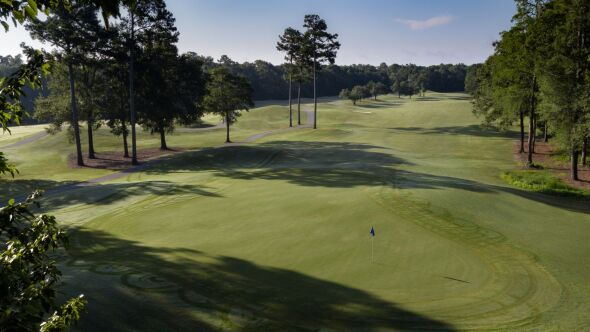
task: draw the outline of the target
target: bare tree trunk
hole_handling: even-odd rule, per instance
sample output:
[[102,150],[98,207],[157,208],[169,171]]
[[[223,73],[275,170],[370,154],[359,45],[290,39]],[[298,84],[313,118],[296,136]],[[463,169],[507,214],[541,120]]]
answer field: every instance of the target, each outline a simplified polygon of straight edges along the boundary
[[134,56],[135,30],[134,32],[135,22],[134,9],[130,7],[131,34],[130,47],[129,70],[129,96],[130,118],[131,131],[132,159],[132,165],[137,165],[138,163],[137,157],[136,134],[136,117],[134,99]]
[[523,153],[525,152],[524,145],[525,134],[524,131],[524,112],[522,111],[519,112],[520,118],[520,149],[519,153]]
[[122,132],[123,141],[124,153],[124,157],[127,158],[129,157],[128,145],[127,140],[128,133],[126,129],[126,126],[124,118],[121,118],[121,124],[123,129]]
[[313,69],[313,78],[314,84],[313,84],[314,104],[314,121],[313,128],[316,129],[317,129],[317,103],[316,84],[316,60],[314,56]]
[[159,129],[161,143],[160,150],[168,150],[167,144],[166,143],[165,132],[165,128],[162,126],[160,126]]
[[230,136],[230,127],[229,114],[226,114],[225,120],[226,126],[226,143],[231,143]]
[[301,116],[300,118],[301,112],[300,113],[301,108],[301,82],[298,82],[298,117],[298,125],[301,125]]
[[572,180],[577,181],[579,180],[578,175],[578,156],[579,152],[576,146],[572,144],[571,151],[571,166],[570,171],[571,169],[571,173],[570,175]]
[[94,124],[93,119],[93,115],[92,110],[89,110],[89,113],[87,121],[88,145],[88,155],[89,159],[95,159],[95,153],[93,141],[93,126]]
[[77,165],[82,166],[84,165],[81,146],[79,126],[78,119],[78,113],[75,96],[75,86],[73,72],[73,67],[70,61],[68,64],[68,72],[70,87],[71,106],[72,114],[72,126],[74,130],[77,158]]

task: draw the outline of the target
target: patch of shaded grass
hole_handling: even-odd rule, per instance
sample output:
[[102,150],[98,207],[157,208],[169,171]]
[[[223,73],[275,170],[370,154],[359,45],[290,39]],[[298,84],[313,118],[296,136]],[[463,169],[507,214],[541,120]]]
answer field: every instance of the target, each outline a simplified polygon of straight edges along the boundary
[[514,171],[510,172],[504,172],[501,174],[501,178],[511,185],[523,189],[530,191],[562,196],[577,197],[590,197],[590,191],[576,188],[570,186],[558,178],[548,172],[542,171]]

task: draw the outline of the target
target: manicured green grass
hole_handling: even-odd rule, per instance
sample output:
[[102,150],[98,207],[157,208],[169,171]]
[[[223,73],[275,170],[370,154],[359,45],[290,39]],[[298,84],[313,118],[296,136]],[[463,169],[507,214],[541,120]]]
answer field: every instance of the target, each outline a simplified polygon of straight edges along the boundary
[[583,190],[571,187],[555,176],[548,172],[542,171],[513,171],[509,172],[503,172],[501,176],[505,181],[514,186],[530,191],[550,194],[562,196],[587,197],[590,197],[590,192]]
[[[586,330],[590,321],[590,265],[584,263],[590,250],[590,204],[588,199],[558,197],[517,189],[506,184],[498,175],[515,167],[510,134],[481,129],[464,94],[431,94],[421,99],[399,99],[393,95],[352,106],[349,102],[333,101],[319,104],[317,129],[278,132],[247,145],[201,150],[178,155],[153,167],[116,180],[57,194],[43,202],[71,231],[71,248],[64,258],[65,295],[84,293],[90,304],[78,330],[281,330],[454,330]],[[288,126],[286,107],[268,105],[244,114],[234,131],[236,141],[262,131]],[[170,138],[172,146],[216,147],[223,139],[223,131],[192,133],[179,131],[178,136]],[[54,158],[57,183],[69,176],[81,178],[91,176],[78,169],[70,175],[47,145],[47,158]],[[36,158],[33,146],[18,160],[22,167]],[[370,227],[375,227],[374,259],[371,263]],[[144,135],[142,145],[157,144]],[[31,178],[43,179],[40,170]]]

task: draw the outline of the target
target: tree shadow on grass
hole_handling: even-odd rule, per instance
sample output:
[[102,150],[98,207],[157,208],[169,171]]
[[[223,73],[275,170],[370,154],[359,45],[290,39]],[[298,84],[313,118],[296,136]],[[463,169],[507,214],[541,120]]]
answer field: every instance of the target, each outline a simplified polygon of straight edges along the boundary
[[224,329],[258,331],[265,330],[288,331],[316,331],[324,327],[336,330],[352,330],[409,329],[451,331],[455,329],[449,324],[405,309],[394,303],[382,300],[367,292],[313,277],[295,271],[258,265],[240,258],[212,255],[193,249],[148,247],[137,242],[121,239],[100,231],[78,228],[71,233],[72,248],[70,254],[72,258],[65,267],[66,296],[84,293],[89,302],[89,313],[84,315],[77,329],[82,331],[175,330],[219,330]]
[[12,198],[18,202],[23,200],[35,190],[45,190],[59,186],[68,185],[75,183],[74,181],[59,181],[36,179],[27,180],[26,179],[15,179],[0,179],[0,188],[2,188],[0,195],[0,206]]
[[46,198],[42,201],[43,205],[56,209],[77,204],[102,205],[108,205],[128,197],[146,195],[167,196],[187,194],[197,196],[215,197],[218,198],[222,196],[212,191],[208,190],[208,187],[201,185],[180,184],[175,182],[165,181],[143,181],[141,182],[109,183],[88,185],[85,183],[78,183],[56,188],[46,192]]
[[458,189],[471,192],[495,194],[501,192],[506,192],[542,203],[569,210],[586,213],[590,212],[590,205],[585,201],[575,199],[528,192],[519,189],[487,184],[466,179],[415,172],[405,169],[400,169],[396,166],[412,166],[410,162],[392,155],[388,149],[374,145],[354,143],[287,141],[275,141],[252,146],[237,146],[194,152],[175,157],[150,169],[145,169],[148,173],[161,175],[171,173],[208,171],[217,176],[243,180],[279,180],[302,186],[337,188],[351,188],[361,186],[389,186],[396,189]]
[[519,137],[519,133],[515,131],[501,131],[494,128],[490,128],[479,125],[468,125],[466,126],[458,126],[436,127],[432,128],[410,127],[401,127],[387,128],[391,130],[398,131],[410,132],[428,135],[435,134],[458,135],[464,135],[482,137],[516,138]]
[[491,192],[487,187],[476,182],[462,179],[418,173],[393,168],[402,165],[408,166],[413,164],[393,155],[385,148],[373,145],[356,143],[287,141],[275,141],[252,146],[237,146],[220,149],[194,152],[158,165],[151,169],[146,169],[148,173],[161,174],[185,172],[209,171],[220,177],[226,177],[243,180],[282,180],[296,185],[341,188],[347,188],[361,186],[374,186],[391,185],[397,188],[421,188],[426,189],[455,188],[478,192]]
[[186,194],[198,196],[215,197],[223,197],[204,185],[183,184],[167,181],[145,181],[139,182],[105,183],[104,184],[83,182],[42,180],[12,180],[4,185],[0,199],[0,207],[12,197],[18,202],[24,201],[34,190],[44,190],[43,196],[39,201],[43,207],[56,209],[77,204],[107,205],[132,196],[148,195],[167,196]]

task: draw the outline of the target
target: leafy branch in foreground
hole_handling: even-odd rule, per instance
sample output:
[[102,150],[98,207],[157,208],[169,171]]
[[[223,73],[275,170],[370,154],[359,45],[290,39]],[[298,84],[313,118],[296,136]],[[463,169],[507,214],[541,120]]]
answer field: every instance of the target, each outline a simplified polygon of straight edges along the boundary
[[[55,217],[46,215],[35,215],[30,209],[31,204],[35,204],[41,192],[34,192],[22,203],[17,203],[11,198],[7,206],[0,208],[0,331],[63,331],[70,325],[78,320],[86,302],[82,295],[76,298],[71,299],[62,306],[57,306],[55,302],[57,292],[56,287],[60,279],[61,274],[50,254],[67,247],[67,237],[64,231],[58,227]],[[45,315],[50,315],[47,321],[43,322]]]
[[0,124],[3,130],[10,132],[8,125],[12,123],[19,124],[23,114],[22,108],[20,102],[20,98],[25,95],[23,91],[26,84],[33,88],[37,88],[41,86],[41,78],[45,75],[49,73],[51,62],[48,62],[48,56],[41,51],[37,50],[21,45],[25,54],[28,59],[26,64],[21,66],[18,70],[8,77],[0,81]]

